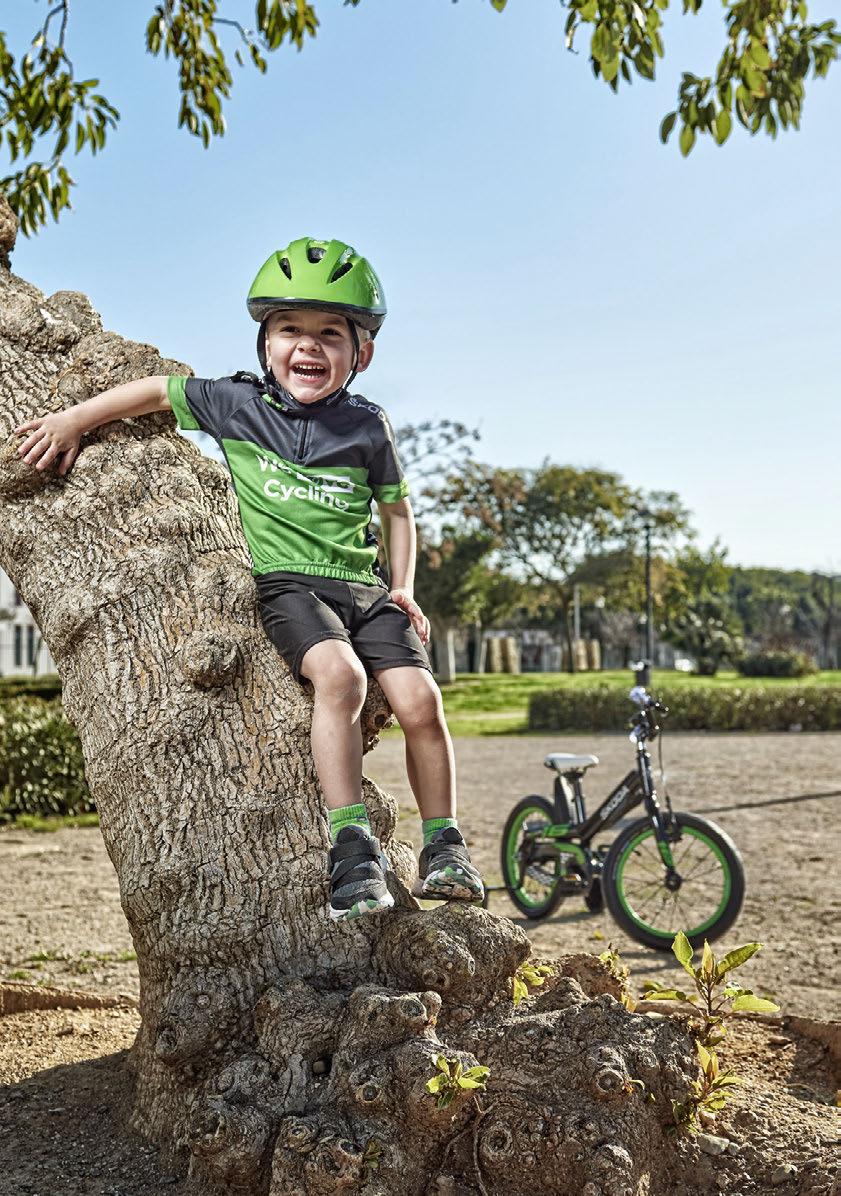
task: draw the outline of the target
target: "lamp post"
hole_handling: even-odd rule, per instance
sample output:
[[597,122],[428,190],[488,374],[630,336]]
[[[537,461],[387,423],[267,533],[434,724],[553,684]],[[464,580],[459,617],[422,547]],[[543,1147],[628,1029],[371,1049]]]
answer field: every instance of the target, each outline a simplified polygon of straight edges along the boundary
[[645,580],[646,600],[645,623],[645,658],[653,666],[654,654],[653,599],[651,573],[651,536],[654,516],[650,510],[644,508],[639,511],[645,538]]

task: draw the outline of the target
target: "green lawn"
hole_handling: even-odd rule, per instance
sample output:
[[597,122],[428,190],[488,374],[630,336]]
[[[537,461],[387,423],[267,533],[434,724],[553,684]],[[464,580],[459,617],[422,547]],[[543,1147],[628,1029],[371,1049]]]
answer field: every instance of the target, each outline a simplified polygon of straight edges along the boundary
[[[635,683],[630,670],[580,673],[572,675],[565,673],[551,673],[459,675],[454,683],[441,687],[448,724],[453,735],[478,735],[522,733],[526,731],[527,706],[530,695],[543,690],[566,686],[577,687],[606,684],[628,689]],[[650,689],[656,693],[658,683],[665,685],[735,685],[742,686],[841,685],[841,671],[822,672],[811,677],[796,679],[745,678],[734,672],[722,672],[713,677],[698,677],[678,671],[654,670]]]

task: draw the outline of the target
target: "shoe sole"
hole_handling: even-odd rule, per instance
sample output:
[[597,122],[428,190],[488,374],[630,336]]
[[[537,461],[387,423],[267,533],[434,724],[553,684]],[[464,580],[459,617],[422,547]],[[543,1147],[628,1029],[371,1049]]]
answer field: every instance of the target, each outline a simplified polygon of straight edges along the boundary
[[484,899],[484,889],[478,893],[473,889],[452,879],[431,883],[429,878],[422,882],[419,878],[413,886],[412,891],[413,895],[422,899],[447,901],[452,900],[481,903]]
[[329,916],[331,921],[341,921],[354,919],[358,917],[379,913],[394,907],[394,899],[390,892],[379,901],[369,899],[359,902],[346,909],[336,909],[329,905]]

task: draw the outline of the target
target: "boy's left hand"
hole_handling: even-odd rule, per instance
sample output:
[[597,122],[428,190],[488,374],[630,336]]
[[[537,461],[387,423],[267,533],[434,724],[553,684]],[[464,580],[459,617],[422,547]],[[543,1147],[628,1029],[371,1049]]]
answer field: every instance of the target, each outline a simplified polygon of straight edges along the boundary
[[401,588],[397,588],[390,591],[390,598],[405,611],[409,618],[422,643],[427,644],[430,638],[430,623],[420,608],[414,600],[410,592]]

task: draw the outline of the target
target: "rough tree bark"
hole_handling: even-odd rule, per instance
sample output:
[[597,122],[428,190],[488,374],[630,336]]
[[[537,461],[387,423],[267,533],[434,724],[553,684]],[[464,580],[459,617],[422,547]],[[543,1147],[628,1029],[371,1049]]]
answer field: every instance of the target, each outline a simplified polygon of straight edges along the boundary
[[[129,378],[184,369],[150,348],[105,332],[85,296],[65,291],[48,298],[7,269],[15,231],[12,214],[0,202],[0,562],[32,610],[61,672],[65,709],[81,738],[89,781],[138,955],[142,1024],[130,1056],[136,1079],[133,1125],[168,1150],[202,1194],[243,1192],[273,1196],[346,1192],[399,1196],[519,1192],[629,1196],[680,1190],[681,1148],[667,1133],[672,1099],[682,1098],[694,1069],[691,1045],[677,1026],[629,1014],[615,998],[615,983],[589,956],[569,961],[534,1000],[513,1007],[507,980],[531,949],[512,922],[457,905],[422,912],[405,889],[415,864],[409,846],[395,841],[396,803],[366,781],[365,798],[397,870],[396,908],[390,915],[335,927],[325,918],[327,829],[308,745],[310,698],[293,682],[260,629],[247,555],[226,473],[180,437],[166,414],[109,425],[91,435],[67,479],[20,464],[11,428],[28,417],[67,406]],[[443,1110],[425,1088],[438,1055],[490,1067],[488,1090],[478,1100],[465,1089]],[[369,747],[389,713],[373,685],[364,716]]]

